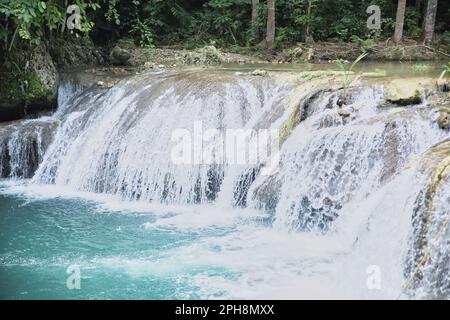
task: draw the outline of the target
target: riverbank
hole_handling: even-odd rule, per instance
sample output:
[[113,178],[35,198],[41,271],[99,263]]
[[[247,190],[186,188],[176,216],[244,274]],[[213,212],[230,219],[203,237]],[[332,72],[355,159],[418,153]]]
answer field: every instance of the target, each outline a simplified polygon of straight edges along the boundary
[[[397,46],[388,41],[380,42],[369,46],[365,43],[341,43],[319,42],[307,45],[300,43],[292,46],[276,49],[265,49],[257,46],[248,48],[238,47],[220,49],[211,45],[189,50],[178,47],[143,48],[126,41],[119,41],[113,46],[95,46],[89,38],[79,38],[72,41],[55,40],[50,43],[40,45],[32,50],[16,50],[4,64],[0,74],[0,81],[5,84],[0,89],[0,121],[8,121],[35,116],[35,114],[55,109],[60,73],[89,68],[99,68],[104,73],[128,73],[130,68],[140,71],[148,69],[165,69],[188,65],[202,66],[235,65],[251,64],[258,68],[272,68],[275,64],[286,65],[301,63],[311,63],[315,64],[332,63],[337,60],[353,61],[363,52],[368,53],[364,61],[389,62],[414,62],[420,64],[424,61],[431,62],[448,61],[450,54],[441,48],[425,46],[411,40],[406,40],[404,45]],[[426,73],[420,66],[412,72]],[[103,85],[110,86],[110,82]]]
[[349,61],[355,60],[363,51],[368,53],[366,60],[382,62],[389,61],[405,62],[410,61],[447,61],[450,57],[450,52],[444,48],[423,45],[413,40],[406,41],[401,45],[394,45],[390,40],[376,43],[369,46],[362,43],[342,43],[320,42],[309,44],[299,43],[295,45],[274,49],[267,49],[259,47],[243,47],[217,48],[213,46],[207,46],[192,50],[187,50],[176,46],[151,49],[144,49],[128,43],[121,43],[117,45],[130,53],[129,63],[133,65],[142,65],[149,61],[155,64],[165,64],[169,66],[175,64],[190,64],[205,65],[227,63],[297,63],[301,62],[320,63],[341,59]]

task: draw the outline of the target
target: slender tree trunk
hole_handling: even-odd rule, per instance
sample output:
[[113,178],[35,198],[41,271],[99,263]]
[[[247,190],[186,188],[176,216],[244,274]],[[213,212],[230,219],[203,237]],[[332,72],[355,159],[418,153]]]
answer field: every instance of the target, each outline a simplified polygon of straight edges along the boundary
[[312,0],[308,0],[307,13],[308,20],[307,23],[305,33],[305,42],[308,43],[308,42],[312,42],[312,39],[310,33],[310,28],[312,4]]
[[258,13],[259,0],[252,0],[252,10],[251,21],[252,35],[255,41],[258,39],[259,35],[257,25],[257,21],[259,16]]
[[397,9],[396,18],[395,28],[394,35],[393,39],[396,44],[402,41],[404,22],[406,4],[406,0],[399,0]]
[[438,0],[428,0],[426,10],[424,21],[424,24],[423,41],[426,45],[427,44],[431,43],[432,40],[434,35],[434,32],[436,16]]
[[422,3],[422,0],[416,0],[415,2],[415,6],[418,11],[420,11]]
[[275,0],[268,0],[268,10],[267,27],[266,42],[268,46],[270,46],[274,43],[275,37]]

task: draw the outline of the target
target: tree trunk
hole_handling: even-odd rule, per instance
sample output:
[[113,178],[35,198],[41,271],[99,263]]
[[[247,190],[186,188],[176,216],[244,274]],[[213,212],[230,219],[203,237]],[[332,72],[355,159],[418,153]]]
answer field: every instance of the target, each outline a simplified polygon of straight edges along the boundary
[[431,42],[434,36],[434,32],[436,16],[438,0],[428,0],[426,10],[424,22],[423,42],[426,44],[432,43]]
[[257,40],[259,36],[258,31],[257,24],[258,16],[258,12],[259,0],[252,0],[252,10],[251,21],[252,35],[255,41]]
[[275,38],[275,0],[268,0],[268,10],[267,27],[266,42],[268,46],[269,46],[273,45]]
[[422,0],[416,0],[415,2],[415,6],[416,10],[420,11],[421,6],[422,4]]
[[398,3],[396,18],[395,28],[393,40],[397,44],[402,41],[403,32],[404,20],[405,14],[406,0],[399,0]]
[[313,42],[313,40],[310,34],[311,13],[312,9],[312,0],[308,0],[307,13],[308,20],[307,23],[305,33],[305,42],[308,43]]

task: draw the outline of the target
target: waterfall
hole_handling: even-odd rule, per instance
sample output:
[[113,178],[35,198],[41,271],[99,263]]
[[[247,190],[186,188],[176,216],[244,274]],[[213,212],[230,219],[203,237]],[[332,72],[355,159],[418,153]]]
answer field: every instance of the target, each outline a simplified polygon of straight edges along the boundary
[[[312,115],[293,131],[283,147],[281,169],[278,175],[265,180],[261,179],[252,186],[255,207],[275,206],[275,226],[291,229],[311,230],[316,228],[324,229],[338,217],[343,205],[354,198],[364,198],[388,181],[398,173],[412,156],[419,154],[444,137],[444,133],[434,128],[431,120],[411,109],[399,109],[389,112],[377,111],[377,107],[382,103],[382,91],[376,88],[370,88],[356,94],[352,105],[356,119],[342,125],[323,126],[324,118],[337,116],[335,110],[326,110]],[[267,203],[266,196],[268,192],[277,195],[276,203]],[[273,188],[263,188],[273,184]]]
[[[392,286],[391,296],[412,277],[411,285],[403,291],[411,297],[449,297],[449,251],[450,227],[439,233],[448,216],[450,175],[441,175],[437,184],[434,168],[448,158],[448,148],[440,153],[439,161],[430,161],[430,154],[438,144],[446,146],[447,133],[436,126],[436,112],[424,103],[418,106],[392,107],[385,106],[383,86],[366,85],[350,89],[348,104],[349,116],[341,116],[336,110],[336,102],[342,91],[322,79],[310,80],[284,75],[261,77],[223,72],[191,72],[169,73],[150,72],[123,80],[109,90],[95,86],[83,87],[67,80],[59,87],[59,110],[50,118],[25,121],[0,127],[0,177],[31,178],[30,184],[52,184],[77,191],[110,194],[127,201],[183,205],[206,204],[223,208],[241,207],[261,210],[270,214],[272,228],[285,233],[308,232],[324,236],[323,240],[344,244],[353,250],[351,262],[367,266],[369,251],[375,261],[385,261],[384,268],[404,277],[387,276]],[[221,154],[225,149],[223,138],[229,130],[249,130],[248,143],[259,142],[258,129],[278,131],[279,161],[276,170],[267,175],[263,173],[269,163],[235,163]],[[186,133],[189,137],[188,163],[175,163],[174,152],[181,138],[176,133]],[[439,238],[434,244],[437,248],[423,265],[419,275],[414,274],[430,243],[439,234]],[[237,148],[236,155],[252,156],[253,149]],[[349,275],[350,266],[345,262],[340,265],[342,275]],[[205,149],[212,160],[204,162]]]
[[0,178],[31,178],[34,174],[38,166],[42,161],[45,151],[52,141],[53,133],[59,122],[51,118],[42,118],[37,120],[26,120],[22,122],[7,125],[0,128]]
[[422,181],[417,182],[418,189],[412,210],[412,231],[410,237],[409,253],[406,260],[405,276],[409,279],[406,288],[411,295],[421,298],[434,299],[448,299],[450,292],[450,279],[449,275],[450,257],[449,245],[450,241],[450,229],[448,225],[450,221],[450,140],[448,139],[429,149],[419,160],[417,167]]
[[[55,141],[46,154],[44,161],[33,179],[35,183],[51,183],[67,186],[76,190],[119,195],[127,200],[141,200],[168,203],[194,203],[211,201],[215,199],[228,166],[226,162],[203,164],[192,157],[192,164],[175,165],[171,160],[171,154],[174,147],[171,134],[177,130],[185,130],[194,136],[196,127],[202,127],[204,131],[214,129],[223,132],[228,129],[249,127],[265,112],[272,110],[282,99],[289,86],[279,86],[269,80],[250,78],[236,79],[232,77],[217,76],[217,78],[187,74],[161,78],[154,75],[140,77],[124,83],[107,92],[96,90],[91,91],[87,100],[84,95],[75,100],[62,117],[62,123],[55,137]],[[213,136],[210,142],[203,141],[202,149],[215,148],[221,142]]]

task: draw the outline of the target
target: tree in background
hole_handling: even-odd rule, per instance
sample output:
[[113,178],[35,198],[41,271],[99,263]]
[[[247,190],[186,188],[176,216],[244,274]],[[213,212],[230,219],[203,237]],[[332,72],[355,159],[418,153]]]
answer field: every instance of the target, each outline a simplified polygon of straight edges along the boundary
[[259,0],[252,0],[252,11],[251,20],[252,36],[255,41],[258,39],[259,35],[257,21],[258,23],[259,11],[258,13],[259,5]]
[[398,3],[397,11],[396,16],[395,29],[394,34],[393,41],[397,44],[401,42],[403,36],[403,32],[405,16],[406,0],[399,0]]
[[308,0],[307,11],[307,19],[305,31],[305,42],[310,43],[308,42],[313,42],[313,38],[312,37],[310,28],[311,24],[311,18],[312,4],[312,0]]
[[275,0],[268,0],[268,9],[267,26],[266,43],[269,47],[273,45],[275,40]]
[[426,45],[427,44],[431,43],[434,33],[436,17],[437,10],[438,0],[428,0],[428,1],[425,14],[424,23],[423,41]]
[[[98,46],[113,46],[119,39],[142,47],[163,46],[176,46],[191,49],[211,44],[221,48],[246,47],[261,40],[261,47],[271,46],[284,47],[301,42],[323,41],[334,42],[369,41],[375,42],[390,37],[395,33],[394,40],[398,43],[403,37],[420,38],[429,44],[435,33],[439,34],[437,44],[450,48],[450,1],[440,1],[437,12],[438,0],[332,0],[156,0],[73,0],[80,7],[81,21],[81,30],[63,29],[67,18],[67,0],[0,0],[0,50],[13,53],[13,49],[55,40],[60,37],[67,40],[73,37],[90,37]],[[374,31],[366,28],[367,15],[366,8],[372,4],[380,6],[382,17],[382,29]]]

